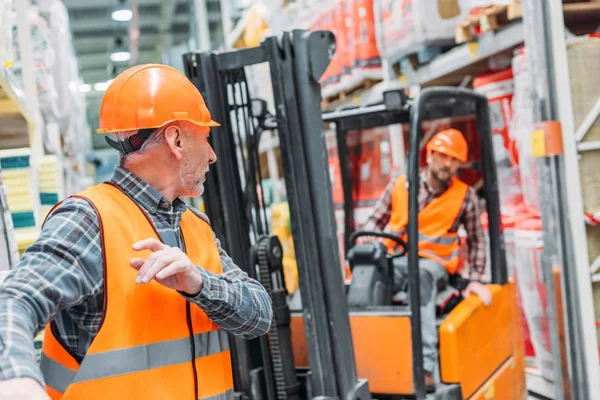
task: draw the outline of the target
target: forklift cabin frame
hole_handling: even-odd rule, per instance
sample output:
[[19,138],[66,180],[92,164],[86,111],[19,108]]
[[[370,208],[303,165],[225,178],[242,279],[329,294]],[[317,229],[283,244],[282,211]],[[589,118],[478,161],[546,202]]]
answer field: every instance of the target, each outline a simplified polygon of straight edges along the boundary
[[481,154],[481,165],[484,182],[484,195],[489,218],[489,234],[492,280],[493,284],[506,284],[508,280],[503,238],[500,220],[500,208],[497,177],[493,154],[493,145],[488,101],[486,97],[469,89],[450,87],[424,88],[414,101],[410,102],[402,90],[384,91],[382,104],[374,105],[324,113],[322,117],[324,122],[334,123],[337,142],[344,203],[344,248],[348,251],[351,246],[351,237],[356,230],[354,215],[354,200],[352,194],[352,180],[349,151],[345,137],[349,131],[368,129],[395,124],[410,123],[407,168],[407,178],[409,197],[408,222],[407,231],[408,275],[410,294],[411,328],[415,393],[418,399],[425,399],[425,388],[423,364],[421,321],[419,302],[419,265],[418,242],[409,238],[418,237],[418,196],[420,184],[420,144],[423,137],[422,121],[446,117],[475,115]]
[[[411,108],[406,108],[398,94],[387,93],[383,105],[322,115],[320,78],[328,66],[335,49],[335,39],[332,32],[295,30],[278,37],[268,37],[257,47],[221,53],[212,52],[184,54],[185,73],[203,95],[214,119],[222,124],[214,128],[210,140],[218,159],[207,179],[204,197],[207,211],[216,235],[222,240],[232,259],[252,277],[258,275],[251,260],[252,242],[249,232],[254,228],[247,211],[247,202],[258,202],[255,188],[244,186],[239,171],[237,147],[240,142],[240,126],[232,115],[243,109],[247,122],[253,120],[244,67],[268,62],[275,103],[275,113],[301,291],[310,369],[308,382],[310,386],[309,398],[360,400],[370,400],[368,382],[357,377],[352,338],[336,236],[334,212],[323,126],[324,122],[337,121],[339,139],[349,129],[372,127],[411,120],[408,167],[409,209],[408,237],[418,237],[418,232],[419,142],[422,135],[420,122],[426,115],[428,103],[434,100],[473,99],[478,120],[489,224],[493,277],[493,283],[505,284],[507,279],[500,224],[500,214],[496,173],[494,165],[487,98],[468,90],[453,88],[424,89]],[[249,345],[239,338],[233,338],[232,350],[236,396],[243,398],[255,397],[256,388],[249,377],[261,361],[267,387],[273,371],[269,360],[267,339],[263,337]],[[417,398],[425,399],[425,385],[423,372],[419,307],[412,306],[413,373]],[[413,306],[419,297],[418,242],[408,240],[409,281]],[[345,177],[345,199],[348,198],[348,172],[345,161],[341,166]],[[231,91],[237,87],[243,94],[242,99],[232,100]],[[273,389],[266,388],[267,399],[274,399]],[[340,145],[340,162],[348,159]],[[249,164],[257,168],[256,159]],[[246,126],[245,133],[253,129]]]

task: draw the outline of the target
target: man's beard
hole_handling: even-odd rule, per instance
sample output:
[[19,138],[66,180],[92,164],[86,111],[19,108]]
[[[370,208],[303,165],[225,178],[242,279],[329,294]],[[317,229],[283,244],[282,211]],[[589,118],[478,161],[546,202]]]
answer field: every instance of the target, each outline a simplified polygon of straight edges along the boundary
[[434,177],[441,183],[447,184],[451,181],[452,175],[450,171],[446,170],[436,170],[438,171],[433,171],[434,173]]
[[197,196],[201,196],[204,192],[204,186],[202,176],[201,174],[198,174],[198,170],[189,164],[185,164],[182,168],[181,177],[181,186],[185,194],[193,197]]

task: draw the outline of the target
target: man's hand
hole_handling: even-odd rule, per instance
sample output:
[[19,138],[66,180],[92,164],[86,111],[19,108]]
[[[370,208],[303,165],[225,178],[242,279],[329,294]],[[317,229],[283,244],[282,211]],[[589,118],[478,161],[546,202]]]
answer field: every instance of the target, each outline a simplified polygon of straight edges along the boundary
[[467,297],[472,294],[474,294],[478,296],[482,302],[486,307],[490,305],[492,300],[492,296],[491,293],[487,287],[479,282],[470,282],[464,292],[464,296]]
[[184,252],[178,248],[169,246],[153,238],[149,238],[138,242],[133,245],[133,249],[137,251],[148,250],[154,252],[145,260],[141,258],[134,258],[130,260],[130,265],[139,272],[135,283],[147,283],[154,279],[163,286],[183,292],[190,295],[196,295],[202,290],[202,279],[197,267],[191,261]]
[[356,241],[357,244],[368,244],[376,242],[380,238],[373,236],[364,236],[357,238]]
[[0,400],[51,400],[48,395],[38,382],[30,378],[16,378],[0,382]]

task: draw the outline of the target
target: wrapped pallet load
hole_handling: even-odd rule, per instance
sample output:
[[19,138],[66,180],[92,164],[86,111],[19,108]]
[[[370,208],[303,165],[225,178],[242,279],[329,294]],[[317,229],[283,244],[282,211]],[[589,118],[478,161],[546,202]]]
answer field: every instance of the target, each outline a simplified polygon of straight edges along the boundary
[[375,20],[377,24],[377,41],[380,53],[384,58],[397,60],[406,55],[417,53],[426,47],[439,45],[446,46],[455,44],[455,29],[459,22],[465,18],[469,10],[461,5],[459,0],[375,0]]
[[[574,126],[577,132],[585,120],[593,121],[589,129],[580,136],[579,167],[584,211],[586,215],[588,256],[592,264],[600,255],[600,177],[597,171],[600,164],[600,118],[598,114],[600,98],[600,80],[598,76],[600,69],[600,33],[577,38],[568,43],[567,50],[573,106]],[[600,320],[600,283],[596,282],[593,287],[596,316],[596,320]],[[598,328],[598,337],[600,337],[600,328]],[[596,275],[600,271],[595,271]]]

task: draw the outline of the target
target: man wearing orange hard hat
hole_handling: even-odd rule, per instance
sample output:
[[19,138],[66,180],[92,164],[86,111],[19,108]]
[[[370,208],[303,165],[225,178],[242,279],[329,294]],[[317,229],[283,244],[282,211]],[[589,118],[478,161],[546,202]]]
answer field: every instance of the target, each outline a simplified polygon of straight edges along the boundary
[[[426,385],[431,388],[434,384],[434,369],[437,363],[436,297],[438,288],[448,285],[449,275],[456,274],[459,263],[459,242],[458,231],[461,224],[466,229],[469,250],[470,282],[466,288],[465,295],[472,293],[477,294],[487,306],[491,300],[491,295],[485,286],[478,282],[484,269],[486,252],[485,240],[479,217],[479,206],[475,190],[455,177],[461,165],[468,161],[468,145],[462,133],[455,129],[447,129],[436,133],[426,146],[427,167],[421,172],[418,200],[419,204],[419,269],[424,368],[426,373]],[[397,235],[406,241],[406,231],[408,220],[408,191],[406,185],[406,176],[402,175],[388,185],[375,207],[374,212],[362,228],[366,231],[383,231],[387,226],[387,231]],[[394,262],[394,292],[400,292],[406,282],[407,266],[407,257],[403,257]],[[396,243],[386,239],[385,244],[391,252],[395,250]],[[362,242],[367,242],[374,239],[368,238]]]
[[[101,104],[99,133],[115,135],[107,142],[121,153],[119,165],[110,181],[89,188],[57,205],[47,217],[38,240],[28,250],[0,287],[0,399],[44,399],[203,399],[220,400],[233,399],[233,382],[228,333],[248,338],[264,335],[270,328],[272,313],[270,297],[264,288],[233,263],[212,231],[207,217],[184,203],[180,198],[201,196],[206,174],[217,158],[208,141],[211,127],[220,126],[211,116],[199,91],[182,73],[168,66],[151,64],[133,67],[120,74],[107,89]],[[45,334],[40,365],[36,364],[32,339],[45,326]]]

